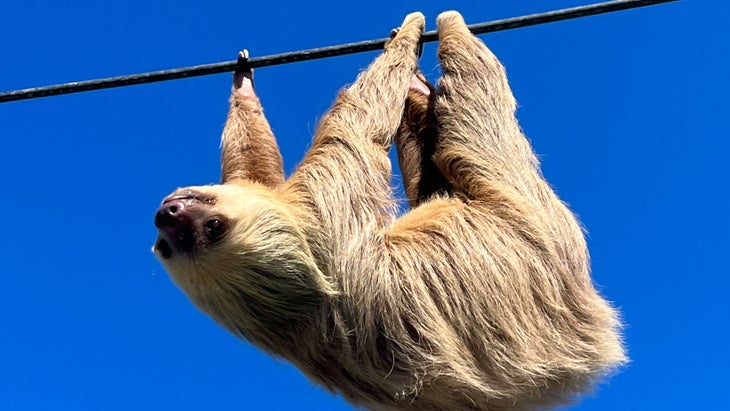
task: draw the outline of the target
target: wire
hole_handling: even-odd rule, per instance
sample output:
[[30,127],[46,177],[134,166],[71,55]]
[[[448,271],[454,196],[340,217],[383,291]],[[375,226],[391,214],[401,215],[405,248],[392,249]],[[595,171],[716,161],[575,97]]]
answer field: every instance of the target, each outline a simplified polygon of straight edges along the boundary
[[[236,60],[122,76],[23,89],[0,93],[0,103],[103,89],[215,74],[234,71],[241,64]],[[470,31],[474,34],[481,34],[548,23],[652,5],[677,1],[679,0],[618,0],[582,6],[469,25]],[[357,42],[251,58],[245,63],[252,68],[256,68],[337,56],[382,49],[389,39],[383,38]],[[436,30],[423,33],[422,42],[434,42],[438,39]]]

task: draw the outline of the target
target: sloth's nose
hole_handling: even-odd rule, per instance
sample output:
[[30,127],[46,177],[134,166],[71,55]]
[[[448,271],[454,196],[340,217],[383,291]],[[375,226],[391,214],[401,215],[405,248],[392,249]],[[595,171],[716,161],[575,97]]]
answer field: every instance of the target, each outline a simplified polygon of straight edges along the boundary
[[195,244],[194,217],[194,206],[183,199],[166,201],[158,210],[155,216],[155,225],[161,234],[155,248],[159,250],[164,258],[170,258],[174,250],[180,251],[186,253],[191,252]]
[[185,224],[189,223],[185,210],[186,206],[185,202],[181,200],[172,200],[174,201],[165,202],[158,210],[155,217],[155,226],[159,229],[173,229],[177,227],[181,224]]

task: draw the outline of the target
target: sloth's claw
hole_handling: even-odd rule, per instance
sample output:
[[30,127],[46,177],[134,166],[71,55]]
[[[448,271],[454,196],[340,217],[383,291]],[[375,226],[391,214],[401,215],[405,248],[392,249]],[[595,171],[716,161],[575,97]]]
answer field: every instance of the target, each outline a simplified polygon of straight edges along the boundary
[[238,53],[238,57],[237,66],[234,73],[233,82],[233,89],[234,93],[245,98],[254,99],[256,98],[255,91],[253,69],[248,65],[249,53],[248,49],[244,49]]

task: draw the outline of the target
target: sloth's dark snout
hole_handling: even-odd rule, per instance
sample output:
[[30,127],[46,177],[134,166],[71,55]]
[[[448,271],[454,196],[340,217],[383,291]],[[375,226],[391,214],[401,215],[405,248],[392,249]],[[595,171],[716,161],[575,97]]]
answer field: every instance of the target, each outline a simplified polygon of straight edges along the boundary
[[173,201],[166,202],[160,207],[155,216],[155,225],[158,229],[165,230],[173,229],[183,225],[189,224],[190,218],[186,214],[186,209],[187,207],[184,201],[180,200],[171,200]]
[[186,199],[172,199],[164,202],[155,215],[155,226],[159,229],[160,237],[155,248],[161,253],[164,258],[169,258],[175,250],[187,253],[191,252],[196,245],[195,234],[196,217],[200,212],[199,207],[193,202]]
[[212,214],[212,208],[216,203],[216,199],[209,195],[188,189],[183,189],[166,198],[156,213],[154,222],[160,233],[154,250],[162,257],[167,260],[175,253],[185,255],[189,257],[194,255],[199,249],[219,241],[227,229],[226,218]]

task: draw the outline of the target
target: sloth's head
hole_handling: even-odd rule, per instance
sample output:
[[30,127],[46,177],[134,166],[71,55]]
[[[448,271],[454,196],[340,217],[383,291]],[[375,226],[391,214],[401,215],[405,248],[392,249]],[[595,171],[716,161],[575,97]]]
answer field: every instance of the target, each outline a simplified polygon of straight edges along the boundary
[[292,212],[271,190],[255,184],[245,185],[213,185],[179,189],[164,199],[155,216],[155,224],[159,232],[153,250],[172,278],[196,305],[233,333],[271,349],[282,344],[281,339],[291,335],[291,328],[305,326],[325,301],[329,287],[325,278],[319,270],[309,249],[301,222]]

